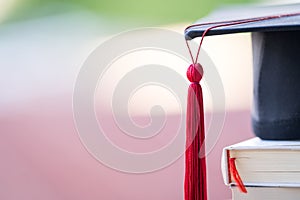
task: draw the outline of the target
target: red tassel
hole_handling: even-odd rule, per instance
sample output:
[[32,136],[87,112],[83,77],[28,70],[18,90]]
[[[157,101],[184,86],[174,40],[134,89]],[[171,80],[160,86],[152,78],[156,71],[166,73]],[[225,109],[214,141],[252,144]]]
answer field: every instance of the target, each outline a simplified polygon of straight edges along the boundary
[[[185,182],[184,186],[185,196],[185,200],[207,200],[206,168],[205,152],[199,152],[201,146],[204,151],[204,140],[205,136],[204,127],[204,117],[203,102],[202,89],[199,83],[201,79],[203,74],[203,70],[201,65],[199,63],[190,65],[187,71],[187,77],[191,83],[188,90],[187,107],[186,132],[186,141],[185,164]],[[199,154],[203,155],[200,159]]]

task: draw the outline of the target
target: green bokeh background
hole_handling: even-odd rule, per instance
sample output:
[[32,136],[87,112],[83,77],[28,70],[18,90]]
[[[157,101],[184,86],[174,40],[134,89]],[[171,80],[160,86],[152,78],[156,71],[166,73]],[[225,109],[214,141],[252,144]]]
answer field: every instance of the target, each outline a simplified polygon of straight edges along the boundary
[[123,20],[143,22],[145,26],[150,25],[168,24],[172,23],[191,22],[196,20],[205,15],[217,7],[230,4],[238,4],[254,2],[254,0],[97,0],[99,1],[93,0],[23,0],[18,2],[13,11],[7,19],[6,21],[24,20],[25,19],[50,15],[72,11],[81,10],[88,10],[105,17]]

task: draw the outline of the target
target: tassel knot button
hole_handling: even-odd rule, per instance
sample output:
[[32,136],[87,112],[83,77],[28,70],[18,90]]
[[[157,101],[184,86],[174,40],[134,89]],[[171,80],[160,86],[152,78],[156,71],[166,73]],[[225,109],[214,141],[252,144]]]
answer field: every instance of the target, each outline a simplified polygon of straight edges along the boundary
[[201,64],[197,63],[196,64],[192,64],[188,67],[187,72],[187,76],[188,80],[192,83],[199,83],[202,78],[203,74],[203,69]]

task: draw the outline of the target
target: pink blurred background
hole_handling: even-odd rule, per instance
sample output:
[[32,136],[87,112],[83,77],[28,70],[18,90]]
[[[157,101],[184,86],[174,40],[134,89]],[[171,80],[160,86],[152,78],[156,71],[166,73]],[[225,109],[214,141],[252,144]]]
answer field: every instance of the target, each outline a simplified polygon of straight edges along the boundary
[[[40,98],[24,105],[22,109],[13,113],[1,113],[1,141],[0,190],[0,199],[42,199],[46,200],[61,199],[87,199],[91,200],[102,199],[108,200],[121,199],[150,199],[163,200],[168,199],[181,200],[183,195],[183,182],[184,162],[183,157],[168,167],[153,173],[136,175],[119,172],[106,167],[93,158],[84,148],[76,132],[72,113],[71,98],[61,96],[60,100],[54,100],[50,98]],[[224,129],[218,143],[213,150],[207,157],[208,173],[209,199],[231,199],[229,188],[223,184],[220,167],[220,163],[222,148],[252,136],[249,123],[249,111],[235,111],[227,113]]]

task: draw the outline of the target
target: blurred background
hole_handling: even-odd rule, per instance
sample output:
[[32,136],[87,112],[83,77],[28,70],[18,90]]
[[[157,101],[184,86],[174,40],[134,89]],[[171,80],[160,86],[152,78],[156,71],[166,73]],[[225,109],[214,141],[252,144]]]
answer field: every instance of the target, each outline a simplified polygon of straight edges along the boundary
[[[74,123],[72,109],[72,94],[77,75],[84,60],[101,42],[115,34],[133,28],[155,26],[169,29],[182,33],[186,27],[218,7],[233,4],[263,3],[268,4],[282,3],[278,1],[228,0],[188,0],[184,1],[172,0],[50,0],[0,0],[0,166],[0,200],[83,200],[113,200],[117,199],[132,200],[183,200],[183,185],[184,159],[181,158],[171,165],[159,171],[139,175],[119,172],[102,165],[89,154],[81,143]],[[207,37],[204,48],[214,62],[222,79],[226,96],[226,117],[224,127],[219,140],[212,152],[208,156],[208,177],[209,199],[231,199],[230,189],[223,184],[220,166],[222,147],[253,137],[250,124],[250,114],[252,94],[252,58],[250,34]],[[207,107],[206,114],[213,112]]]

